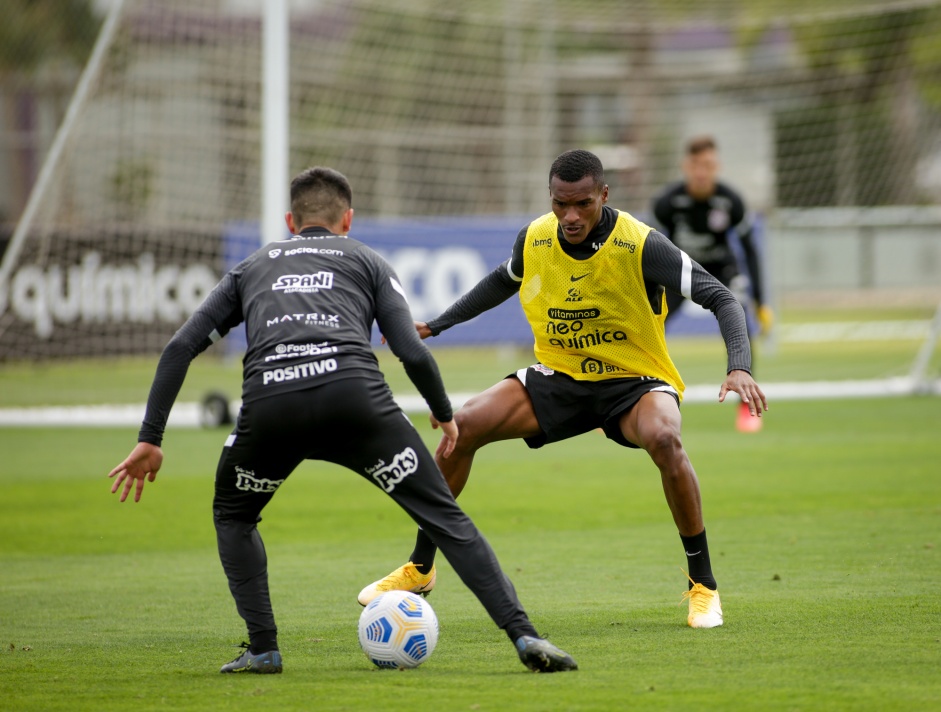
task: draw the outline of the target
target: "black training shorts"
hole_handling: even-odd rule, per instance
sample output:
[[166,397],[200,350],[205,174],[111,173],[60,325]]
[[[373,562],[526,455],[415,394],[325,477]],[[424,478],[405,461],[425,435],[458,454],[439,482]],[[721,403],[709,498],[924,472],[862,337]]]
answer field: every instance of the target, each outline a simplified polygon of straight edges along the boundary
[[634,406],[643,395],[652,391],[662,391],[670,394],[679,402],[677,391],[664,381],[651,377],[619,378],[596,381],[582,381],[538,363],[506,377],[517,378],[526,389],[531,399],[537,420],[542,431],[540,435],[525,439],[529,448],[538,448],[548,443],[557,442],[601,427],[607,437],[620,445],[633,448],[640,447],[625,438],[619,429],[619,419]]
[[227,440],[217,467],[214,512],[217,518],[253,521],[299,464],[306,459],[333,462],[356,472],[382,489],[409,512],[437,522],[443,516],[458,516],[445,482],[420,436],[393,399],[388,386],[380,379],[344,378],[317,387],[256,400],[242,404],[235,430]]

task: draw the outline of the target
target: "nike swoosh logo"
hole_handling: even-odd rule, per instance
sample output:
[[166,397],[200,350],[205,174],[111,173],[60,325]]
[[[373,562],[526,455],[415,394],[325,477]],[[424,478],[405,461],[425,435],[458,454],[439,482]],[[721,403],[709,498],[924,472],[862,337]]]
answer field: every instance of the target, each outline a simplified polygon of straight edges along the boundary
[[702,553],[701,550],[700,551],[694,552],[689,552],[687,551],[685,552],[687,556],[691,557],[692,556],[698,555]]
[[577,277],[575,276],[571,276],[570,278],[572,282],[575,282],[580,280],[588,276],[589,276],[589,274],[585,274]]

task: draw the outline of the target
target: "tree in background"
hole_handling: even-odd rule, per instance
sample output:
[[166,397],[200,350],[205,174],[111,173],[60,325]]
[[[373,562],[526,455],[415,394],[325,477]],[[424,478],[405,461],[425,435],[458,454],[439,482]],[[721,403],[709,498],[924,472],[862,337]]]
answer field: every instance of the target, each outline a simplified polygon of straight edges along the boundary
[[[793,26],[807,64],[810,100],[778,112],[777,145],[779,204],[794,207],[917,204],[924,197],[917,195],[915,165],[922,150],[920,124],[921,113],[941,105],[941,55],[938,38],[941,27],[941,8],[926,6],[860,14],[842,13]],[[811,191],[798,176],[814,181]]]
[[[0,171],[9,176],[0,185],[7,185],[6,198],[0,199],[0,247],[3,243],[3,234],[10,231],[25,203],[51,137],[40,135],[41,123],[57,125],[64,112],[81,70],[92,50],[101,22],[88,0],[3,0],[2,19],[0,23],[0,138]],[[47,112],[54,114],[52,121],[41,122],[40,115]]]

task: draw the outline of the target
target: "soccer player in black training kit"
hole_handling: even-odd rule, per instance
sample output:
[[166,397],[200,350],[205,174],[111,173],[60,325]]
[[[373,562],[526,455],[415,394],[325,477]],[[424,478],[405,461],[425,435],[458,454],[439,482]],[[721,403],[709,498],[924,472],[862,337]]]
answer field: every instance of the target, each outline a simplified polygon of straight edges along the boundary
[[110,474],[123,503],[133,488],[138,502],[146,480],[153,481],[164,459],[160,448],[167,418],[193,358],[244,320],[249,344],[244,359],[242,405],[234,432],[226,439],[216,473],[213,515],[220,558],[239,613],[247,625],[249,642],[243,652],[220,672],[281,673],[282,662],[268,586],[266,553],[257,526],[261,511],[294,469],[306,458],[334,462],[355,471],[387,494],[427,532],[499,627],[506,631],[523,663],[531,670],[549,672],[578,669],[572,657],[538,636],[488,543],[456,502],[420,436],[393,400],[369,341],[374,320],[430,408],[432,425],[442,429],[448,453],[459,436],[450,404],[433,357],[417,335],[402,288],[389,264],[370,248],[347,236],[353,216],[351,187],[342,173],[318,166],[300,173],[291,183],[291,210],[285,217],[293,238],[266,245],[231,270],[169,342],[159,361],[136,448]]
[[[549,194],[552,211],[522,228],[509,258],[436,319],[415,326],[424,339],[476,316],[517,294],[534,336],[537,364],[520,370],[467,402],[456,415],[459,436],[455,444],[441,440],[435,458],[456,497],[465,487],[476,451],[492,441],[522,438],[533,449],[599,428],[619,446],[645,449],[660,472],[664,494],[686,551],[689,580],[687,625],[696,628],[712,628],[723,624],[723,614],[709,555],[697,476],[682,445],[679,403],[685,387],[666,349],[664,290],[675,291],[715,312],[728,350],[727,375],[719,390],[720,402],[733,390],[759,415],[768,406],[764,395],[750,375],[750,352],[743,309],[729,290],[663,236],[629,215],[606,206],[608,192],[600,159],[586,150],[572,150],[558,156],[549,171]],[[357,597],[362,606],[387,589],[428,591],[435,585],[435,543],[420,529],[410,561],[387,576],[365,587]]]
[[[742,198],[731,187],[716,179],[719,167],[717,144],[711,136],[698,136],[687,141],[682,167],[685,180],[669,185],[653,202],[653,211],[657,222],[666,236],[708,272],[731,290],[747,310],[753,296],[757,309],[756,314],[763,333],[768,333],[773,323],[773,312],[765,302],[760,259],[753,240],[753,228]],[[747,404],[741,403],[736,421],[739,431],[752,432],[760,429],[762,420],[752,416]],[[744,252],[749,278],[742,274],[735,255],[729,243],[729,232],[734,229]],[[678,310],[685,298],[682,294],[667,291],[668,320]]]

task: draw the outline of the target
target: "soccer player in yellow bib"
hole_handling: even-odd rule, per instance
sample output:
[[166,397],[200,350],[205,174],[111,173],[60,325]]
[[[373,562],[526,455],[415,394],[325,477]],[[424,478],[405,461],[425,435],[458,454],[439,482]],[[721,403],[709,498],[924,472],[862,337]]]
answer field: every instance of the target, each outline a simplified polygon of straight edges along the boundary
[[[750,374],[750,352],[744,312],[734,294],[661,234],[626,213],[607,207],[608,190],[599,158],[586,150],[571,150],[560,155],[550,167],[549,189],[552,211],[521,229],[509,258],[436,319],[415,325],[423,339],[470,319],[517,294],[534,335],[537,364],[520,370],[470,400],[454,415],[460,432],[451,455],[444,456],[444,440],[435,457],[455,497],[467,483],[476,450],[493,441],[521,438],[533,449],[599,428],[620,446],[645,449],[659,470],[666,499],[686,553],[688,568],[688,624],[696,629],[722,626],[723,615],[705,532],[698,479],[682,444],[680,407],[684,385],[667,351],[663,327],[667,313],[665,289],[679,293],[715,313],[728,351],[728,371],[717,396],[720,402],[735,391],[756,417],[768,409],[765,396]],[[435,544],[421,529],[409,563],[361,590],[358,599],[362,606],[386,590],[430,591],[435,585]]]

